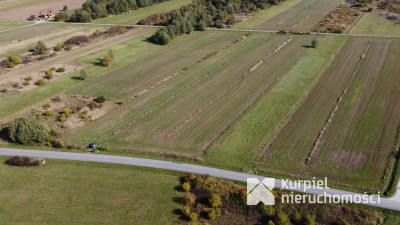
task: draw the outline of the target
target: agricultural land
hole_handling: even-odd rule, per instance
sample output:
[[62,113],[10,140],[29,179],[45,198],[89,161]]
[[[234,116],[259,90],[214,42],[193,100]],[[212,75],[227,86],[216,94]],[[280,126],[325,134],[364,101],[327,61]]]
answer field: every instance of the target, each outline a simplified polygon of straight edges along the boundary
[[[29,0],[0,1],[0,156],[0,191],[0,224],[286,224],[400,224],[400,32],[398,1],[388,0],[365,1],[361,0],[240,0],[236,1],[144,0],[33,1]],[[377,208],[367,204],[313,204],[308,202],[298,205],[246,206],[246,184],[235,178],[237,172],[290,180],[327,179],[332,190],[379,195],[392,205],[384,203]],[[4,149],[44,150],[48,152],[63,151],[66,158],[21,157],[1,154]],[[101,161],[83,162],[70,160],[65,152],[104,156]],[[168,171],[166,167],[149,163],[150,158],[176,163],[176,171]],[[116,156],[137,157],[141,164],[118,165]],[[208,168],[224,169],[220,179],[205,175]],[[277,200],[290,191],[275,188],[272,194]],[[199,170],[199,175],[187,168],[187,164]],[[48,18],[41,10],[53,12]]]

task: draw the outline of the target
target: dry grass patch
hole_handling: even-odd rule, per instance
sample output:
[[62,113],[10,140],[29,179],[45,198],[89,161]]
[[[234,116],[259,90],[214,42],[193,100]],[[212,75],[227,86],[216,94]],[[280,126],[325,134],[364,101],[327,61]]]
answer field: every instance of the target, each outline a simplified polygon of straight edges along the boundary
[[316,32],[329,33],[344,33],[357,19],[361,14],[360,12],[349,7],[344,5],[340,5],[335,9],[331,12],[316,25],[312,28],[312,31]]

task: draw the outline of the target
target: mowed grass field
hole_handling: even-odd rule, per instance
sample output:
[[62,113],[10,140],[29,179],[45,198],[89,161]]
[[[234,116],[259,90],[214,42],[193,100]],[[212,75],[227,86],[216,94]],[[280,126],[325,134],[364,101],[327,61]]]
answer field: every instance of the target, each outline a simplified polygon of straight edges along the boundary
[[[245,38],[241,32],[202,32],[201,34],[185,41],[176,46],[164,50],[104,76],[88,85],[72,89],[67,93],[95,96],[101,94],[119,99],[127,99],[127,103],[103,117],[102,121],[95,121],[71,137],[69,141],[80,140],[78,144],[85,144],[88,140],[99,139],[103,144],[130,151],[136,150],[186,154],[198,154],[210,144],[228,127],[292,65],[307,49],[302,46],[310,43],[316,37],[296,37],[260,34],[253,34]],[[286,45],[270,57],[267,56],[281,45]],[[290,42],[284,43],[292,38]]]
[[168,12],[172,10],[179,9],[181,6],[188,5],[193,1],[190,0],[170,0],[165,2],[153,5],[148,7],[140,8],[136,10],[131,11],[131,13],[127,13],[121,14],[114,16],[109,17],[100,19],[93,21],[94,23],[105,24],[137,24],[137,22],[153,14],[164,13]]
[[[299,176],[326,176],[334,183],[349,184],[362,188],[378,188],[387,165],[387,160],[393,149],[397,132],[398,124],[394,118],[399,118],[398,101],[400,94],[395,87],[399,82],[397,78],[391,77],[398,73],[399,68],[392,60],[398,56],[398,41],[382,40],[372,40],[356,38],[349,38],[343,49],[323,75],[315,87],[307,97],[305,101],[271,143],[266,147],[258,165],[269,172]],[[314,148],[310,164],[306,165],[306,159]],[[388,51],[391,47],[394,51]],[[313,147],[317,142],[317,148]]]
[[[46,164],[36,168],[30,168],[12,167],[0,162],[0,171],[1,179],[0,186],[1,190],[0,195],[0,224],[8,225],[15,224],[138,224],[174,224],[178,219],[178,215],[172,212],[182,206],[175,200],[183,195],[174,188],[179,184],[179,177],[169,172],[164,171],[127,166],[96,163],[55,160],[46,160]],[[2,162],[9,157],[1,156],[0,159]],[[14,213],[18,212],[18,216]]]
[[270,9],[262,10],[245,21],[234,26],[236,28],[247,28],[271,30],[291,30],[307,32],[334,8],[340,4],[340,0],[304,0],[300,1],[296,0],[289,0],[289,1],[281,3],[283,5],[274,6]]
[[400,36],[400,25],[393,22],[383,17],[373,13],[364,13],[362,18],[357,23],[350,33],[353,34],[370,35],[393,36]]
[[5,32],[5,30],[6,30],[19,27],[29,25],[33,23],[29,22],[15,21],[0,21],[0,31],[4,31],[2,32],[0,32],[0,34],[7,34],[3,32]]
[[261,98],[219,139],[214,144],[206,153],[204,157],[206,162],[234,169],[245,169],[256,168],[255,163],[256,155],[268,141],[272,140],[289,118],[290,118],[321,76],[324,70],[339,52],[346,39],[345,37],[331,36],[325,36],[319,41],[320,47],[316,49],[309,49],[303,57],[285,73],[271,89]]

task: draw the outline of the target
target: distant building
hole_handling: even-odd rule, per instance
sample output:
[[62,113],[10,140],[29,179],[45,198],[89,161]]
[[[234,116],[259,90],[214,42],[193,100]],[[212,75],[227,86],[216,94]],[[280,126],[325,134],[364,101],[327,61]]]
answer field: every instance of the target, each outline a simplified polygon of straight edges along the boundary
[[28,20],[35,21],[39,20],[39,17],[36,15],[32,15],[28,18],[30,19]]
[[39,13],[39,17],[46,18],[53,17],[55,15],[55,11],[52,9],[44,9],[46,10],[41,10]]

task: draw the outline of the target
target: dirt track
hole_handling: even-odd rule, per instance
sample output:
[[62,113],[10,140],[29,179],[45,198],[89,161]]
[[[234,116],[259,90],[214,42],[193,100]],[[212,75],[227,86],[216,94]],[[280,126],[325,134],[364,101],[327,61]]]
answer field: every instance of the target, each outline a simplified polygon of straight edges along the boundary
[[22,20],[27,18],[31,15],[38,14],[40,10],[51,8],[52,8],[57,12],[61,9],[62,9],[64,5],[67,5],[69,9],[81,8],[82,4],[86,1],[84,0],[58,0],[53,2],[41,3],[33,5],[25,6],[13,9],[12,9],[1,11],[0,15],[0,19],[5,20]]
[[48,59],[42,61],[38,61],[23,67],[11,71],[0,75],[0,83],[5,83],[20,79],[28,74],[35,71],[39,71],[47,69],[51,67],[55,64],[62,62],[64,63],[71,62],[75,59],[98,51],[137,37],[141,36],[147,33],[155,31],[152,29],[147,29],[139,28],[124,34],[102,40],[98,42],[90,44],[78,49],[63,53]]

